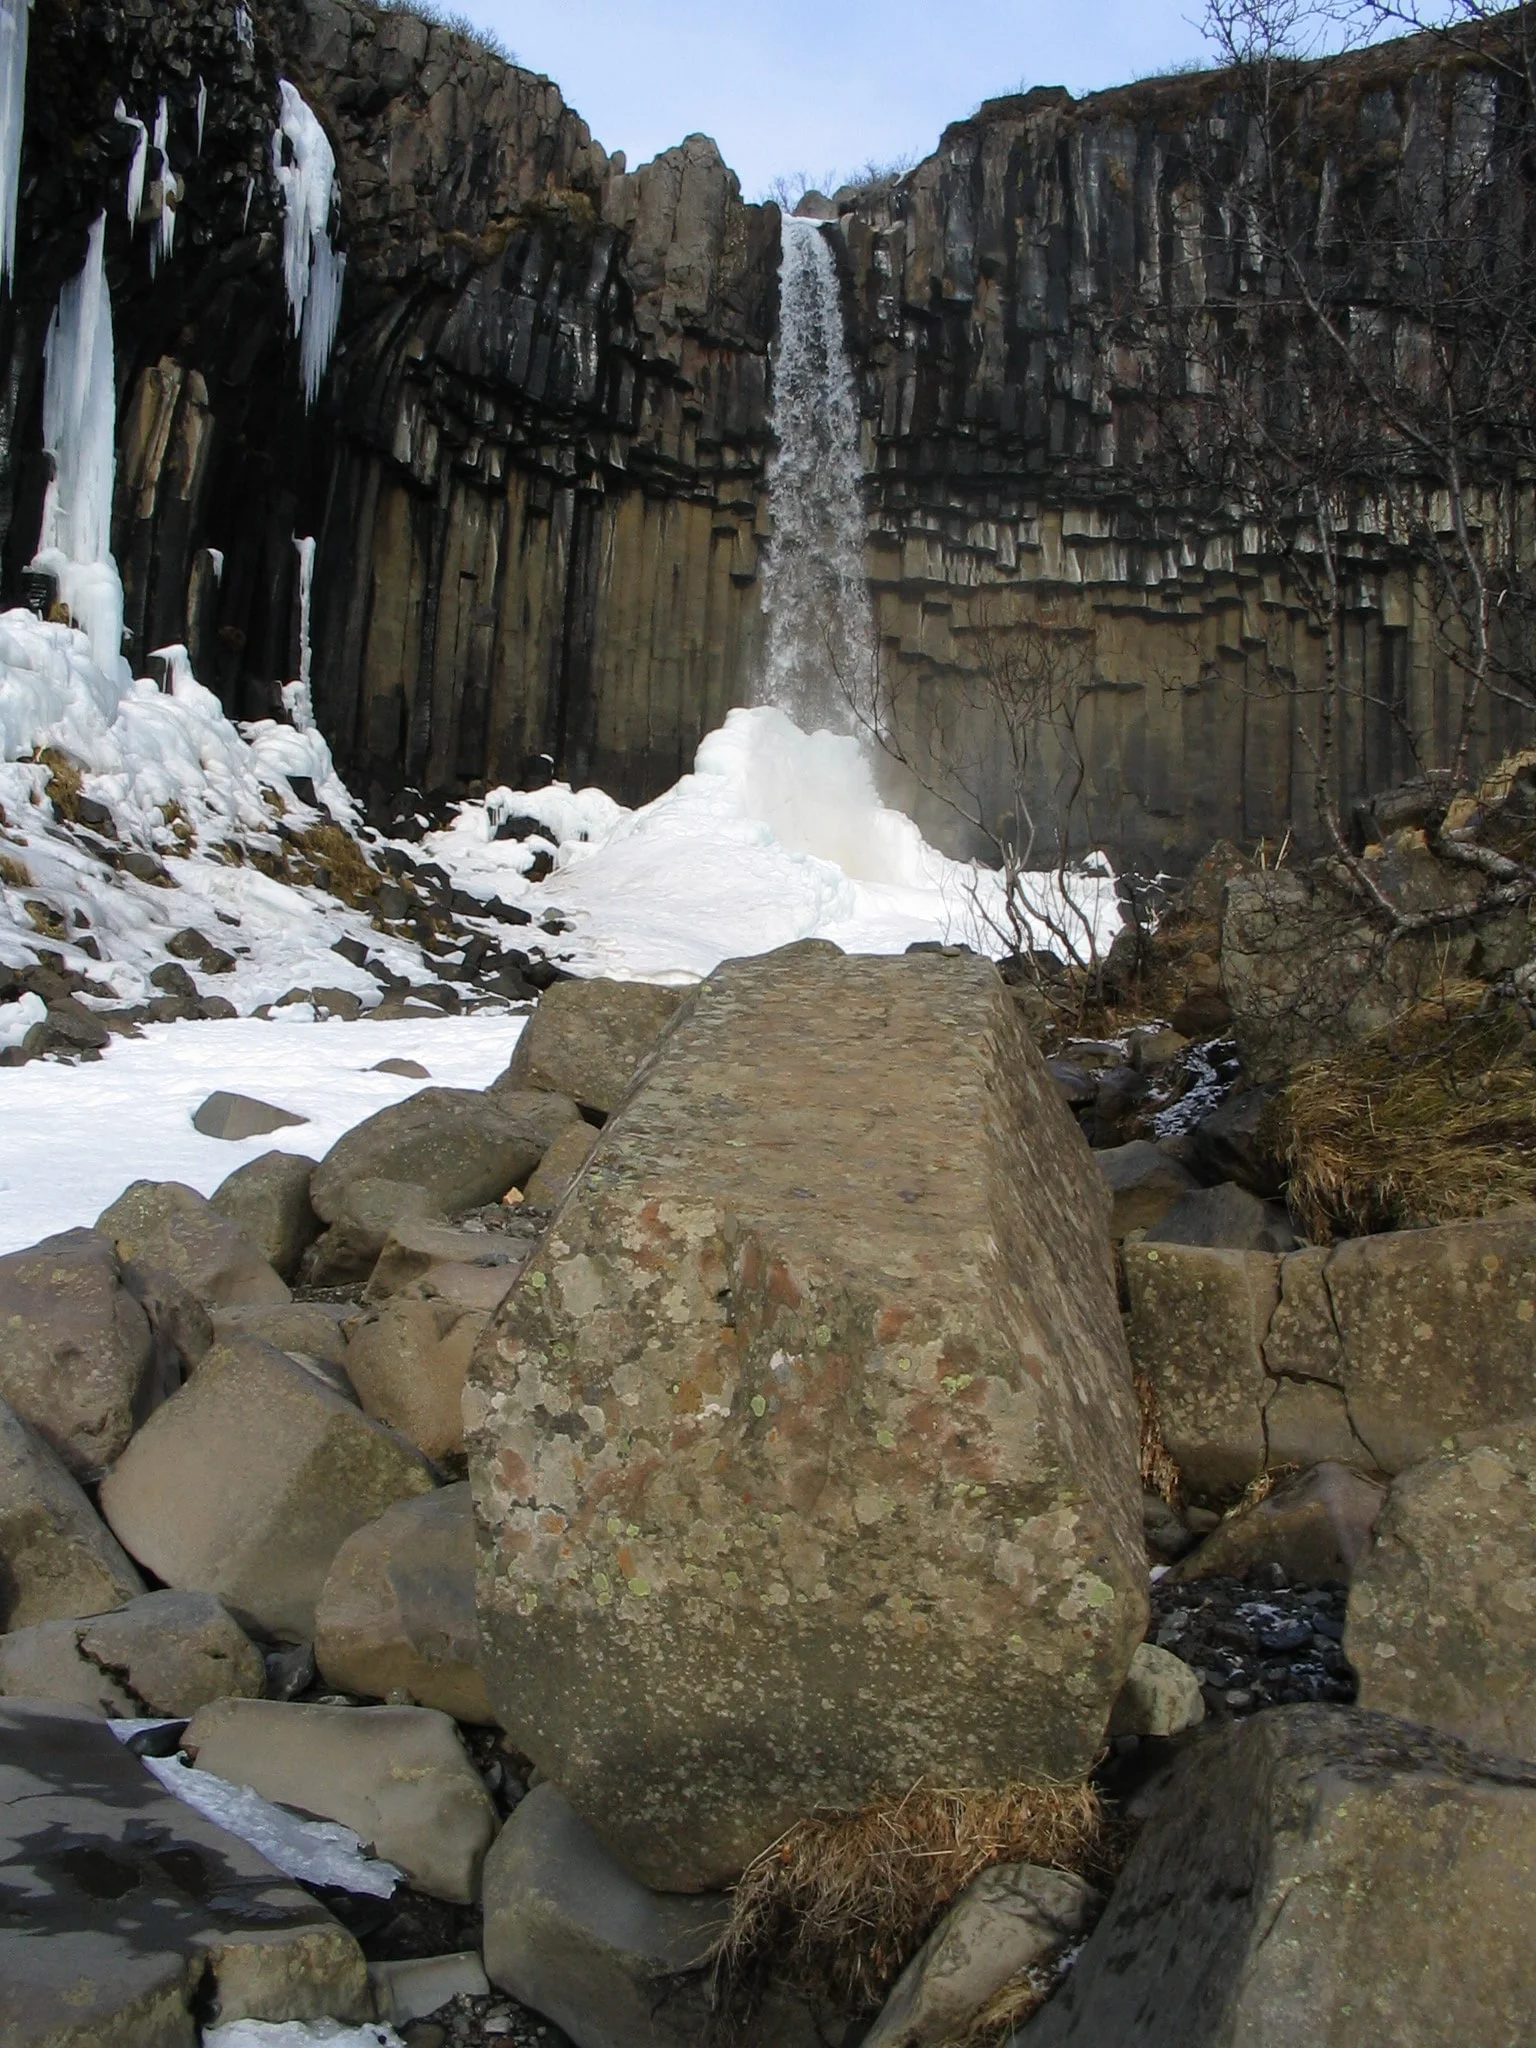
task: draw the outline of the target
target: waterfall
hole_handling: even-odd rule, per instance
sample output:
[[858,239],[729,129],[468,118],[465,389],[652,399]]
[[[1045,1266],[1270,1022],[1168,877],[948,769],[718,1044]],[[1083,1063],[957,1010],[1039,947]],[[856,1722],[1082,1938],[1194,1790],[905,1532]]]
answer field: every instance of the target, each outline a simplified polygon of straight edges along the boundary
[[843,332],[838,280],[831,250],[817,222],[785,217],[780,270],[780,326],[771,423],[778,445],[768,476],[773,537],[763,582],[768,641],[761,696],[807,729],[850,730],[872,706],[876,641],[864,563],[866,524],[862,501],[858,408]]
[[279,80],[281,118],[273,140],[273,168],[284,197],[284,273],[294,332],[300,341],[301,371],[306,407],[313,404],[327,368],[338,325],[346,257],[331,246],[329,226],[336,186],[334,151],[318,119],[289,80]]
[[30,0],[0,0],[0,281],[8,284],[13,274],[22,141],[24,119]]

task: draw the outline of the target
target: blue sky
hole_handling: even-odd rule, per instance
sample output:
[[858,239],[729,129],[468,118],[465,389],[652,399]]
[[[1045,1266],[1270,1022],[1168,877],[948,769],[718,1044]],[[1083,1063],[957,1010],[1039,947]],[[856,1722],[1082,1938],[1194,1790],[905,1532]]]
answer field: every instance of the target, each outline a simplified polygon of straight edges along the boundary
[[969,113],[981,100],[1031,84],[1061,84],[1079,93],[1204,58],[1200,0],[901,0],[774,0],[749,6],[726,0],[447,0],[452,9],[493,30],[523,64],[552,77],[607,150],[624,149],[632,167],[693,131],[712,134],[751,198],[762,194],[778,174],[852,172],[867,163],[930,153],[946,123]]

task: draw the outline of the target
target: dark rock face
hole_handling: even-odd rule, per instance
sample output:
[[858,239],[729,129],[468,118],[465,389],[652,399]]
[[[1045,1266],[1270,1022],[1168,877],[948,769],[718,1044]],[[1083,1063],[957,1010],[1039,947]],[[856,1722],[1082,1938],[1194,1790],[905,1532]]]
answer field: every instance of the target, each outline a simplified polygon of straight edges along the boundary
[[[687,766],[699,736],[750,694],[760,640],[771,348],[777,320],[778,210],[747,204],[711,142],[696,135],[633,173],[601,150],[555,88],[451,30],[356,0],[270,0],[246,43],[231,0],[38,0],[33,18],[17,290],[0,309],[0,510],[7,595],[32,552],[46,477],[40,430],[42,335],[92,220],[105,207],[119,374],[120,458],[114,535],[135,659],[179,639],[232,713],[267,714],[298,663],[297,535],[317,536],[313,684],[321,722],[352,779],[378,796],[560,774],[645,798]],[[1125,858],[1177,866],[1218,834],[1315,837],[1311,768],[1297,730],[1315,717],[1322,654],[1257,532],[1170,497],[1155,476],[1153,384],[1177,371],[1178,322],[1193,310],[1270,287],[1243,231],[1238,187],[1252,138],[1231,82],[1210,76],[1149,83],[1081,101],[1051,89],[986,104],[905,179],[846,190],[829,209],[864,417],[871,572],[885,661],[912,703],[946,708],[964,766],[1002,758],[974,682],[991,640],[1042,620],[1068,629],[1081,656],[1086,831]],[[1328,191],[1363,178],[1390,246],[1393,192],[1457,136],[1484,137],[1501,177],[1487,78],[1446,74],[1423,45],[1391,45],[1309,86],[1319,176],[1296,181],[1297,235],[1321,247]],[[1392,704],[1422,733],[1443,726],[1458,682],[1364,502],[1341,543],[1352,594],[1338,756],[1342,808],[1409,772]],[[338,349],[314,410],[305,413],[281,272],[283,213],[271,152],[279,76],[299,86],[336,147],[347,274]],[[134,133],[112,115],[117,96],[145,123],[166,98],[176,251],[152,280],[147,245],[169,178],[152,150],[140,225],[131,233],[123,204]],[[1397,320],[1396,283],[1385,258],[1348,283],[1356,302]],[[1479,752],[1525,738],[1515,710],[1492,706]],[[1048,819],[1062,762],[1045,742],[1031,802]],[[955,824],[929,799],[922,822],[941,839]]]

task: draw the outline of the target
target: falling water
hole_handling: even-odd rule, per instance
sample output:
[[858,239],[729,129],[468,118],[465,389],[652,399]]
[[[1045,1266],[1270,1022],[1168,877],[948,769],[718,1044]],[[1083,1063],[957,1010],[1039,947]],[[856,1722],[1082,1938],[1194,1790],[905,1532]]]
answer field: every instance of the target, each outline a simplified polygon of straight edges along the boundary
[[876,642],[864,564],[865,535],[857,401],[844,342],[838,281],[832,253],[816,222],[785,217],[783,227],[780,328],[774,383],[773,428],[779,447],[768,472],[773,541],[763,582],[768,639],[761,696],[808,730],[817,727],[846,731],[863,722],[860,708],[871,704]]

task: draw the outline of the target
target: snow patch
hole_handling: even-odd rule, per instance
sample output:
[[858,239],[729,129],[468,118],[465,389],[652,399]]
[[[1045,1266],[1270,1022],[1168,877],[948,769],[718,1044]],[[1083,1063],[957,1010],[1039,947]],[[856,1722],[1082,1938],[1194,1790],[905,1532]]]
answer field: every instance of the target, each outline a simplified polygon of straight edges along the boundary
[[323,2048],[405,2048],[401,2037],[391,2026],[378,2022],[350,2025],[330,2019],[308,2021],[294,2020],[278,2022],[243,2019],[204,2029],[201,2037],[205,2048],[312,2048],[312,2044],[323,2044]]
[[232,1784],[175,1758],[144,1757],[144,1766],[165,1789],[219,1826],[249,1844],[286,1876],[363,1895],[388,1898],[404,1875],[388,1861],[367,1857],[355,1832],[339,1823],[306,1821],[267,1801],[248,1788]]
[[0,1005],[0,1049],[7,1049],[22,1044],[30,1030],[47,1016],[46,1006],[40,997],[28,992],[15,1001]]
[[13,275],[21,156],[25,108],[25,92],[31,0],[0,0],[0,281],[8,286]]
[[312,405],[323,380],[337,331],[346,258],[331,247],[330,221],[336,184],[334,152],[322,126],[295,87],[285,79],[279,81],[280,122],[273,140],[273,167],[284,199],[284,275],[295,337],[300,339],[301,373],[306,405]]

